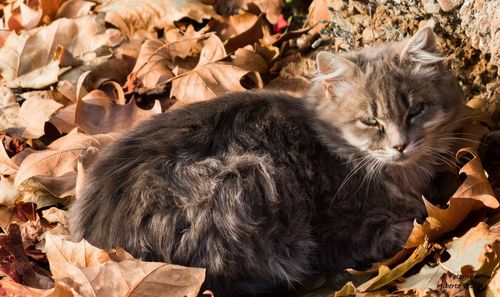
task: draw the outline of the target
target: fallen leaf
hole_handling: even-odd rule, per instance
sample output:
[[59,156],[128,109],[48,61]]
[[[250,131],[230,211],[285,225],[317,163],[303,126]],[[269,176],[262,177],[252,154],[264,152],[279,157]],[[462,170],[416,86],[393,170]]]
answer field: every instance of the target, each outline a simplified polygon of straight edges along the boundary
[[405,248],[410,248],[418,246],[423,242],[425,237],[429,237],[430,240],[434,240],[447,233],[453,230],[466,218],[469,213],[482,208],[488,208],[495,209],[499,207],[499,203],[496,198],[479,159],[477,153],[474,149],[461,149],[458,154],[469,153],[474,157],[460,169],[460,174],[465,174],[466,178],[449,201],[447,209],[442,209],[429,202],[424,198],[424,203],[428,213],[428,218],[421,224],[415,222],[414,227],[406,243]]
[[20,110],[20,106],[16,100],[16,96],[13,91],[6,87],[0,87],[0,130],[3,131],[11,127],[18,127],[23,125],[22,120],[19,115]]
[[48,223],[53,224],[59,223],[63,225],[63,226],[67,228],[68,224],[67,211],[54,207],[50,208],[42,211],[42,217],[47,220]]
[[[447,244],[447,250],[450,255],[449,260],[440,262],[439,264],[433,267],[426,265],[422,269],[418,274],[408,277],[402,282],[396,285],[402,291],[415,290],[419,289],[425,292],[429,290],[438,290],[441,277],[448,272],[457,277],[468,277],[472,279],[482,276],[489,277],[500,259],[500,235],[489,231],[487,224],[481,222],[475,227],[470,229],[466,234],[461,237],[453,239],[453,241]],[[440,287],[446,287],[442,283]]]
[[220,40],[213,34],[207,41],[201,52],[198,65],[192,70],[172,80],[172,87],[170,97],[178,99],[174,107],[184,104],[207,100],[226,93],[234,91],[242,91],[246,89],[244,86],[261,88],[263,84],[259,74],[254,71],[250,71],[237,66],[230,62],[220,61],[226,56],[226,52]]
[[63,3],[59,8],[55,17],[58,18],[76,18],[84,16],[90,14],[91,10],[96,4],[93,2],[81,0],[68,0]]
[[56,281],[71,287],[82,296],[140,296],[144,295],[151,296],[189,296],[196,297],[205,277],[205,270],[200,268],[190,268],[157,262],[145,262],[135,259],[131,259],[129,255],[120,249],[108,253],[95,247],[84,241],[77,243],[66,241],[57,236],[47,233],[45,246],[52,272]]
[[262,12],[266,14],[266,17],[269,22],[273,24],[277,23],[283,4],[283,0],[218,0],[217,3],[218,10],[221,14],[225,15],[229,14],[233,14],[241,9],[248,10],[248,5],[251,4],[256,5],[260,10]]
[[42,289],[38,289],[23,285],[18,283],[9,277],[3,277],[0,281],[0,296],[11,296],[15,297],[19,296],[26,297],[80,297],[73,294],[70,289],[64,287],[60,285],[56,285],[54,288],[46,290]]
[[35,9],[27,5],[21,1],[16,1],[11,3],[4,7],[5,21],[9,29],[12,30],[18,31],[22,29],[31,29],[36,27],[40,22],[42,18],[42,12]]
[[133,79],[134,83],[126,83],[134,86],[138,86],[136,80],[140,82],[139,86],[147,88],[154,88],[159,83],[173,77],[172,69],[174,68],[171,54],[169,44],[166,45],[160,41],[156,40],[147,40],[142,44],[137,61],[132,72],[129,76],[129,80]]
[[100,134],[112,132],[122,132],[131,128],[141,122],[149,118],[155,114],[161,113],[160,103],[156,101],[153,108],[149,110],[140,109],[136,104],[134,99],[124,105],[114,103],[107,94],[100,90],[94,90],[78,101],[75,116],[75,124],[84,131],[90,134]]
[[114,24],[121,21],[127,24],[128,28],[151,30],[155,28],[174,28],[174,21],[187,17],[201,23],[203,19],[218,18],[212,6],[206,5],[201,1],[197,0],[171,1],[167,0],[144,0],[139,2],[132,0],[110,0],[98,7],[95,11],[107,13],[106,20]]
[[252,45],[260,41],[258,40],[267,35],[270,35],[270,26],[266,23],[264,15],[260,15],[255,21],[253,25],[246,30],[238,34],[227,39],[224,44],[227,53],[231,53],[247,45]]
[[39,288],[44,285],[50,285],[47,281],[47,277],[38,274],[34,271],[32,266],[25,253],[20,230],[19,225],[15,224],[10,224],[8,228],[8,233],[0,236],[0,255],[2,258],[0,262],[0,270],[8,274],[12,278],[17,281],[30,286],[33,287]]
[[379,272],[377,276],[361,285],[357,288],[360,292],[373,291],[378,289],[392,282],[401,276],[408,271],[414,266],[424,260],[426,256],[430,253],[430,244],[426,241],[414,250],[411,256],[402,263],[391,269],[383,264],[379,268]]
[[[96,14],[74,19],[58,19],[48,26],[18,34],[11,33],[0,51],[0,74],[10,86],[23,86],[40,87],[57,82],[57,78],[59,61],[53,60],[58,47],[62,47],[70,51],[73,57],[86,61],[90,61],[95,58],[95,51],[104,47],[113,47],[121,43],[122,35],[117,29],[106,29],[102,20]],[[37,82],[29,83],[28,77],[34,78]],[[48,77],[40,77],[36,75],[44,74]],[[24,75],[24,79],[18,78]]]
[[[44,128],[45,124],[54,113],[63,106],[63,105],[49,98],[43,98],[40,93],[31,93],[30,92],[20,95],[26,99],[20,109],[19,115],[23,120],[23,125],[16,128],[25,128],[21,135],[26,138],[39,138],[45,134]],[[47,90],[45,94],[51,94]],[[53,95],[48,95],[46,96],[50,97]]]
[[115,139],[117,134],[107,134],[90,136],[73,131],[65,136],[60,138],[49,145],[47,150],[33,152],[24,159],[19,169],[15,179],[14,186],[17,188],[30,178],[33,178],[42,184],[49,192],[58,197],[62,197],[70,195],[74,195],[74,189],[76,181],[77,171],[77,162],[82,151],[91,146],[97,147],[101,147]]
[[52,115],[49,121],[52,124],[57,128],[60,133],[68,133],[76,127],[75,121],[76,103],[67,106],[60,109]]
[[308,27],[313,26],[309,34],[316,34],[329,23],[326,22],[322,23],[322,21],[327,21],[331,19],[331,13],[328,7],[333,7],[333,0],[313,0],[309,8],[308,15],[305,21],[303,26],[304,28]]
[[211,29],[216,32],[217,36],[223,41],[225,41],[232,37],[236,36],[248,30],[253,26],[254,26],[259,19],[257,15],[247,12],[243,12],[237,15],[232,15],[219,20],[212,20],[210,24]]
[[0,205],[5,205],[10,206],[14,204],[15,200],[19,193],[18,192],[15,188],[13,184],[13,178],[11,177],[7,177],[2,175],[1,177],[0,175]]

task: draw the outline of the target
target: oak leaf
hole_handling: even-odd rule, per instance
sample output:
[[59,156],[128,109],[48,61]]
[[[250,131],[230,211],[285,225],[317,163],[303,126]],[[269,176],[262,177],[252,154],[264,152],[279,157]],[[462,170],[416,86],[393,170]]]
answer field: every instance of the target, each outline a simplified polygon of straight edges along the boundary
[[[472,228],[465,234],[447,244],[447,251],[450,255],[450,259],[440,261],[438,265],[431,266],[425,265],[419,273],[407,278],[401,283],[397,284],[398,288],[403,291],[407,291],[413,289],[425,293],[430,290],[437,290],[441,277],[446,273],[450,273],[457,277],[467,277],[472,278],[482,276],[489,278],[495,268],[498,264],[500,259],[500,234],[489,231],[487,223],[481,222],[476,227]],[[465,283],[466,286],[471,283]]]
[[142,109],[137,106],[135,100],[130,100],[127,104],[123,105],[115,103],[107,94],[100,90],[94,90],[78,101],[75,114],[75,122],[81,129],[90,134],[100,134],[114,132],[121,132],[131,128],[141,122],[156,114],[161,113],[161,107],[159,102],[155,102],[153,108],[149,110]]
[[409,248],[415,247],[423,242],[425,237],[429,237],[431,241],[453,230],[466,218],[469,213],[482,208],[488,208],[495,209],[499,207],[499,203],[486,176],[477,153],[474,149],[463,149],[457,154],[468,153],[474,157],[460,169],[460,174],[465,174],[466,178],[450,199],[446,209],[442,209],[429,202],[424,198],[424,203],[427,209],[428,214],[428,218],[421,224],[415,222],[414,227],[404,247]]
[[58,197],[64,197],[70,195],[74,195],[74,189],[76,181],[77,171],[77,164],[80,154],[86,149],[91,146],[98,147],[102,147],[106,144],[114,140],[117,136],[116,134],[107,134],[90,136],[73,131],[67,135],[58,139],[49,145],[47,150],[33,152],[24,159],[21,164],[15,178],[14,186],[18,188],[26,181],[30,178],[33,178],[43,185],[49,192]]
[[57,282],[71,288],[83,296],[133,296],[137,295],[160,296],[192,296],[196,296],[204,280],[205,270],[200,268],[190,268],[157,262],[146,262],[133,258],[121,249],[116,250],[108,253],[95,247],[84,241],[77,243],[66,241],[60,237],[47,233],[45,247],[54,278]]
[[172,1],[168,0],[145,0],[141,1],[127,0],[111,0],[105,2],[95,10],[106,13],[106,20],[113,24],[123,22],[129,27],[130,31],[139,29],[152,30],[155,28],[174,28],[174,21],[187,17],[200,23],[205,19],[216,18],[218,17],[212,6],[203,4],[203,1],[197,0]]
[[[39,88],[57,82],[57,75],[59,75],[59,61],[53,60],[59,47],[67,49],[74,57],[85,61],[89,61],[95,58],[95,51],[104,47],[113,47],[121,43],[122,35],[117,29],[106,29],[102,20],[96,14],[74,19],[59,19],[47,26],[24,32],[19,35],[13,32],[9,36],[0,50],[0,74],[5,82],[9,83],[10,87],[20,86],[22,82],[24,87]],[[38,83],[31,83],[26,78],[22,81],[13,81],[24,75],[29,77],[37,75]]]
[[192,70],[173,79],[170,96],[177,99],[175,107],[185,104],[201,101],[208,100],[228,92],[241,91],[245,90],[245,87],[262,87],[262,81],[259,74],[254,71],[250,71],[237,66],[230,62],[222,61],[226,56],[225,48],[219,38],[212,34],[206,42],[200,54],[200,59],[197,66]]

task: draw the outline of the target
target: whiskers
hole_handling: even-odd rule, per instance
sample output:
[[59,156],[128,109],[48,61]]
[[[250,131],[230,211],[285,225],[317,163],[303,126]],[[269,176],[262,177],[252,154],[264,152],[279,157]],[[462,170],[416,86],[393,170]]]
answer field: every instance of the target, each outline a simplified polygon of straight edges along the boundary
[[366,195],[368,195],[370,184],[380,173],[386,163],[380,157],[382,156],[376,155],[379,153],[371,153],[373,154],[368,154],[361,157],[355,158],[347,161],[343,164],[353,164],[352,168],[346,176],[340,185],[330,202],[329,212],[331,210],[334,202],[343,195],[343,191],[346,186],[351,179],[357,174],[364,174],[363,178],[360,183],[356,187],[356,191],[349,194],[351,197],[355,197],[361,189],[366,189]]

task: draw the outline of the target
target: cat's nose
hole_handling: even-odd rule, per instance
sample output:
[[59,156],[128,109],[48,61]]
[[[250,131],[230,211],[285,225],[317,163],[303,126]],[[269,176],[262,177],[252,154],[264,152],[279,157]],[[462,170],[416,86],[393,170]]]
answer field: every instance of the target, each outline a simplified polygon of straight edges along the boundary
[[403,152],[407,145],[406,143],[402,144],[398,144],[393,146],[393,148],[400,152],[401,153]]

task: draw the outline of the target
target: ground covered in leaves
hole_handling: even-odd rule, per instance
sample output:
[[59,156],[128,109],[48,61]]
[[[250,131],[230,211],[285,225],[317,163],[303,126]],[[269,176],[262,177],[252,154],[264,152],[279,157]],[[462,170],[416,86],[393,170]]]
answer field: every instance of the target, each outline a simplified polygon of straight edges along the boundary
[[225,93],[253,88],[273,88],[301,96],[314,72],[314,55],[320,49],[340,51],[401,39],[426,25],[433,25],[449,67],[461,83],[467,98],[473,120],[465,131],[470,139],[457,154],[456,168],[443,167],[436,189],[451,193],[437,206],[426,201],[429,217],[421,224],[416,224],[404,249],[390,260],[363,272],[351,270],[343,274],[327,275],[309,284],[297,294],[301,296],[385,296],[391,294],[398,296],[500,296],[500,216],[497,198],[500,194],[500,132],[498,128],[500,96],[498,77],[500,24],[497,1],[441,1],[235,0],[226,1],[206,0],[95,0],[7,0],[0,5],[0,203],[0,296],[125,296],[147,294],[155,296],[197,296],[205,275],[204,269],[140,261],[119,248],[105,252],[83,241],[78,243],[68,241],[67,208],[80,187],[86,171],[103,147],[140,122],[156,114],[197,101],[208,100]]

